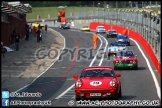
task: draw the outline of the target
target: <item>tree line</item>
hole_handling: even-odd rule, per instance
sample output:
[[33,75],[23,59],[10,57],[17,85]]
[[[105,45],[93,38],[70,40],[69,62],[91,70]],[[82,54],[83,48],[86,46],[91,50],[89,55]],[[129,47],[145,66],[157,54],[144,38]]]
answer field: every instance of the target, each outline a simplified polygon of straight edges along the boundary
[[[86,7],[84,6],[91,7],[103,7],[104,9],[104,5],[105,7],[108,3],[110,9],[111,8],[127,8],[136,7],[138,4],[139,9],[140,8],[143,6],[145,6],[150,5],[150,1],[74,1],[76,2],[72,1],[20,1],[25,4],[25,3],[29,3],[32,7],[45,7],[60,6],[77,6],[81,7],[79,6]],[[156,3],[156,1],[151,1],[151,4],[155,5]],[[157,4],[160,4],[161,1],[157,1]]]

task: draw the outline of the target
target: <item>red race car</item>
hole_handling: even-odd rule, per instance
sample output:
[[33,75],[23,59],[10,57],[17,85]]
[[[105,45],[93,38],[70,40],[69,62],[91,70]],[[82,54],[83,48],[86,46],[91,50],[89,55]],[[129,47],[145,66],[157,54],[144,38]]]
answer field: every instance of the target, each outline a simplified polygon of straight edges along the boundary
[[76,101],[81,99],[84,98],[112,98],[117,100],[119,96],[120,98],[122,94],[121,87],[121,83],[119,79],[120,76],[121,78],[121,74],[116,74],[113,69],[112,67],[106,66],[94,66],[92,67],[87,67],[83,69],[80,75],[81,76],[74,75],[73,78],[76,79],[75,86],[75,97]]
[[119,68],[132,68],[137,70],[138,68],[138,62],[137,55],[134,54],[133,51],[129,50],[125,51],[122,51],[118,52],[114,58],[113,63],[114,61],[114,70],[118,69]]

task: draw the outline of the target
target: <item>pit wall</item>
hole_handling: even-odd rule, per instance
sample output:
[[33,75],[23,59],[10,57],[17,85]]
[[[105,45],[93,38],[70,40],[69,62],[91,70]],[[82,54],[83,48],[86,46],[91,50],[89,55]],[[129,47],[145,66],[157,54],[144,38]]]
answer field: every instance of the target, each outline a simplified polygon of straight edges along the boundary
[[[150,45],[144,37],[140,34],[132,30],[129,30],[129,37],[135,40],[139,43],[141,44],[141,45],[148,55],[156,68],[157,69],[159,74],[161,75],[161,64],[158,60],[152,49]],[[119,26],[117,26],[113,25],[115,26],[111,26],[109,25],[111,24],[106,24],[95,22],[91,22],[89,26],[91,30],[96,30],[96,27],[99,26],[104,26],[106,30],[106,31],[110,29],[110,26],[112,28],[111,29],[115,29],[117,32],[122,34],[123,30],[127,29],[126,28]]]

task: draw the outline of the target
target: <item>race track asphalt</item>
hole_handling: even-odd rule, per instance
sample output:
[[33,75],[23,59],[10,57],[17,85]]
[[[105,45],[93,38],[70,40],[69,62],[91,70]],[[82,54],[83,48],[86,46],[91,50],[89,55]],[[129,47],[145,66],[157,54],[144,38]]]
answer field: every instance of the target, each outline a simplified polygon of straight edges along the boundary
[[[70,54],[66,54],[65,56],[64,54],[62,60],[60,60],[56,61],[54,65],[45,73],[39,78],[30,86],[22,91],[20,92],[27,92],[32,93],[41,92],[43,96],[39,97],[29,98],[9,98],[12,100],[22,100],[33,101],[42,100],[42,101],[46,100],[50,100],[52,105],[50,106],[69,106],[68,103],[71,100],[75,100],[74,94],[75,96],[74,88],[71,89],[62,96],[58,97],[61,94],[71,86],[73,85],[75,81],[72,77],[74,74],[79,75],[82,69],[82,68],[87,67],[89,66],[93,58],[91,56],[90,60],[86,59],[77,60],[77,58],[72,60],[68,59],[70,58]],[[122,97],[118,99],[121,100],[148,100],[152,101],[155,100],[159,100],[160,102],[154,82],[148,67],[144,58],[136,45],[133,41],[131,41],[131,45],[127,47],[129,50],[133,50],[135,54],[137,54],[138,59],[139,63],[139,69],[137,70],[116,70],[116,73],[120,73],[121,74],[121,78],[120,78],[122,85]],[[81,49],[85,49],[89,50],[93,49],[92,37],[91,33],[82,32],[73,30],[63,30],[56,28],[52,28],[55,30],[59,32],[65,37],[66,41],[66,45],[65,49],[67,49],[73,51],[75,47],[77,49],[75,50]],[[102,63],[103,66],[112,66],[113,68],[113,56],[111,56],[109,60],[105,58]],[[108,43],[116,41],[113,39],[115,38],[111,38],[107,39]],[[100,63],[96,61],[95,60],[94,65],[98,63]],[[159,78],[157,74],[158,81],[160,81],[160,76]],[[106,37],[105,33],[100,35],[102,35]],[[98,48],[101,42],[99,41],[98,46]],[[96,51],[92,53],[95,55]],[[89,57],[89,54],[86,55]]]

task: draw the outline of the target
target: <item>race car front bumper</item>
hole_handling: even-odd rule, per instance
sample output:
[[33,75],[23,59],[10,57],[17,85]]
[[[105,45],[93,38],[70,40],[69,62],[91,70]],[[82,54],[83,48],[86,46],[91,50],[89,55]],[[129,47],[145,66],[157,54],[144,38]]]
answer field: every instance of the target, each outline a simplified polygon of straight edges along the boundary
[[118,93],[116,88],[107,90],[106,89],[104,90],[75,90],[77,96],[81,98],[114,98],[117,94]]
[[138,65],[136,64],[115,64],[114,66],[117,68],[134,68]]
[[112,52],[108,52],[108,56],[112,55],[116,55],[117,52],[111,51]]
[[117,34],[107,34],[108,37],[115,37],[113,38],[117,37]]
[[116,42],[119,44],[130,45],[130,42]]

